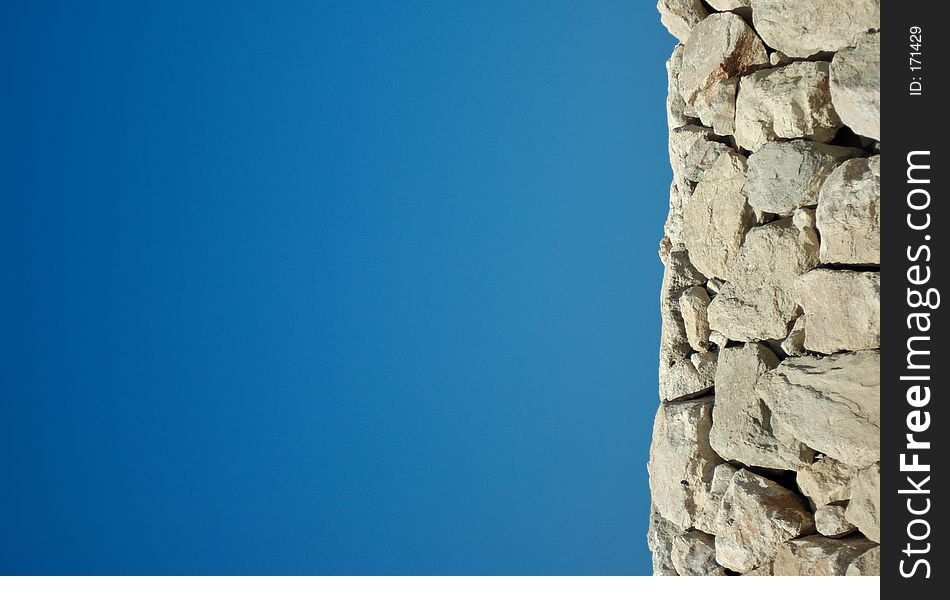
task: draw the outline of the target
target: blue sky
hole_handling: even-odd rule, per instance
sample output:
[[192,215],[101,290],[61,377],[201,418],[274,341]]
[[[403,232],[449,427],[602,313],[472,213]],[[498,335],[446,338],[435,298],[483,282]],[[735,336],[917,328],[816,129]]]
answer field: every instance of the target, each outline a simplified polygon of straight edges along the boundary
[[296,2],[20,3],[7,9],[0,37],[5,64],[2,158],[4,312],[0,570],[11,574],[648,574],[646,461],[655,407],[660,264],[656,256],[668,195],[664,61],[673,45],[650,1]]

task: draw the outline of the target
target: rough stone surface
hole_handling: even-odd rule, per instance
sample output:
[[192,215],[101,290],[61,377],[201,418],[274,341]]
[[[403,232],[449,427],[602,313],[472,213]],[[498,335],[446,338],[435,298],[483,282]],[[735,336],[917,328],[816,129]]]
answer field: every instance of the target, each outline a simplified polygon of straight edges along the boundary
[[681,42],[685,42],[690,36],[692,29],[709,14],[700,0],[658,0],[657,5],[661,22],[673,36]]
[[725,460],[739,462],[746,465],[777,469],[795,470],[811,462],[811,451],[806,447],[797,443],[792,447],[787,446],[776,438],[772,431],[770,410],[757,394],[756,385],[761,376],[778,365],[779,361],[775,354],[762,344],[750,343],[740,346],[726,348],[720,351],[716,377],[716,401],[713,408],[713,423],[710,434],[710,442],[714,450]]
[[725,277],[727,282],[710,304],[707,312],[711,329],[721,333],[731,340],[744,341],[783,339],[788,335],[791,324],[800,314],[794,287],[795,279],[818,264],[818,233],[811,227],[798,228],[792,219],[783,219],[751,229],[746,235],[744,243]]
[[844,575],[851,564],[866,552],[877,545],[861,536],[851,536],[840,539],[832,539],[819,535],[813,535],[787,542],[776,555],[774,563],[774,575],[779,576],[821,576]]
[[880,235],[881,231],[880,210],[881,195],[880,182],[880,156],[875,156],[868,158],[854,158],[838,166],[825,180],[820,192],[816,216],[816,220],[821,239],[820,258],[824,264],[846,264],[875,265],[880,263]]
[[752,0],[753,22],[756,30],[768,45],[792,57],[810,57],[823,52],[834,52],[854,44],[869,30],[880,28],[880,0]]
[[880,546],[875,546],[854,559],[847,569],[845,575],[850,576],[880,576],[880,571],[881,553]]
[[699,531],[693,530],[682,534],[673,539],[671,556],[672,562],[677,573],[682,576],[722,576],[726,574],[723,568],[716,563],[715,544],[713,536]]
[[802,356],[805,352],[804,340],[805,338],[805,315],[799,317],[793,324],[791,329],[786,339],[781,342],[780,346],[783,352],[789,356]]
[[714,385],[717,362],[717,352],[695,353],[684,359],[680,359],[671,366],[665,369],[661,369],[661,377],[665,378],[666,382],[661,388],[661,400],[666,401],[676,401],[695,397],[711,390]]
[[737,153],[730,151],[719,156],[711,166],[686,203],[684,211],[684,241],[694,265],[706,276],[724,278],[733,260],[737,254],[753,221],[752,211],[747,202],[745,177],[746,159]]
[[751,0],[708,0],[708,4],[713,8],[719,11],[730,11],[738,9],[751,7]]
[[654,503],[659,514],[672,523],[684,529],[692,527],[696,515],[706,502],[715,466],[722,461],[711,448],[708,439],[712,413],[712,397],[700,399],[661,404],[655,420],[648,467],[650,487]]
[[716,82],[710,89],[708,102],[698,107],[697,113],[702,123],[712,128],[715,134],[721,136],[732,136],[735,131],[735,106],[738,90],[739,78],[731,78]]
[[862,468],[878,462],[880,455],[880,356],[876,350],[832,355],[824,358],[807,356],[787,359],[760,379],[758,389],[761,397],[772,411],[773,427],[775,423],[807,446],[847,464]]
[[821,61],[792,63],[778,68],[759,70],[741,79],[736,104],[735,140],[740,146],[751,151],[757,151],[770,140],[802,138],[822,142],[832,141],[842,123],[832,104],[829,86],[829,63]]
[[839,505],[828,505],[818,508],[815,512],[815,522],[817,531],[824,536],[832,538],[838,538],[843,537],[855,531],[856,527],[848,521],[845,515],[846,507]]
[[720,155],[730,150],[727,145],[714,139],[714,132],[710,129],[696,125],[690,124],[675,129],[670,133],[669,146],[670,159],[675,181],[688,185],[686,182],[697,183],[703,179],[707,172]]
[[860,150],[802,140],[769,142],[750,156],[747,162],[747,190],[749,204],[755,209],[784,216],[790,216],[796,208],[818,204],[820,191],[825,180],[841,162],[860,155]]
[[678,78],[682,63],[683,46],[679,43],[675,47],[670,57],[666,63],[668,82],[667,105],[667,113],[668,129],[672,131],[677,128],[689,124],[689,117],[686,113],[686,107],[679,90]]
[[876,272],[864,272],[815,269],[800,277],[795,283],[798,304],[803,308],[805,316],[805,348],[811,351],[829,354],[845,350],[857,350],[874,349],[880,347],[880,274]]
[[846,518],[858,528],[868,538],[877,542],[881,542],[880,519],[880,464],[876,463],[858,473],[852,482],[852,496],[846,512]]
[[741,574],[771,562],[775,557],[782,544],[809,531],[814,525],[813,517],[799,496],[770,480],[743,469],[733,476],[723,498],[717,520],[718,534],[715,539],[717,561],[725,567]]
[[683,533],[683,529],[663,518],[657,511],[655,507],[651,505],[651,512],[650,523],[647,536],[648,546],[652,554],[653,574],[660,576],[674,576],[678,574],[672,561],[672,549],[673,539]]
[[880,35],[876,32],[860,36],[853,47],[844,49],[837,53],[831,62],[830,73],[830,88],[833,104],[843,123],[853,130],[856,134],[880,140]]
[[718,533],[716,522],[722,499],[733,476],[738,472],[738,468],[728,463],[721,463],[715,467],[708,493],[702,507],[698,512],[694,524],[695,528],[714,535]]
[[693,107],[701,117],[708,108],[719,103],[717,83],[743,75],[758,67],[768,65],[768,55],[760,39],[741,17],[732,13],[717,13],[709,16],[694,27],[689,38],[685,43],[679,80],[680,92],[685,103]]
[[683,291],[680,297],[680,310],[686,331],[687,338],[691,347],[697,351],[704,352],[710,349],[709,337],[710,333],[707,316],[707,309],[710,299],[704,286],[693,286]]
[[800,490],[818,507],[824,506],[832,503],[849,500],[851,496],[851,481],[859,470],[825,455],[813,463],[798,470],[796,482]]

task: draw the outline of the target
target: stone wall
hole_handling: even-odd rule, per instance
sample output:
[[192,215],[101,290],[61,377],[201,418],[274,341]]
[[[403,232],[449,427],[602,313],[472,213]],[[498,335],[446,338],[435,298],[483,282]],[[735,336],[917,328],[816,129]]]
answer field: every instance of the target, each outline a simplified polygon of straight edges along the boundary
[[661,292],[660,393],[648,468],[653,505],[648,539],[656,575],[863,575],[879,573],[880,277],[880,145],[879,0],[659,0],[660,20],[679,41],[668,62],[669,152],[674,176],[670,190],[670,210],[659,252],[665,269]]

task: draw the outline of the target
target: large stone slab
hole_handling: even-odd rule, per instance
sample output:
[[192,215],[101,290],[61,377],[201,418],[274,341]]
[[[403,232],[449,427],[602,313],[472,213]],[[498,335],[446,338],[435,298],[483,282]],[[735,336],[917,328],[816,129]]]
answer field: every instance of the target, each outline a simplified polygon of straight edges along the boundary
[[836,134],[842,123],[832,104],[829,86],[829,63],[821,61],[813,62],[793,62],[781,67],[756,71],[741,79],[736,104],[735,140],[741,147],[751,151],[757,151],[770,140],[802,138],[822,142],[830,141]]
[[864,350],[880,348],[880,272],[841,271],[824,269],[814,269],[800,277],[795,283],[798,304],[803,308],[805,317],[805,332],[804,345],[808,350],[828,354],[845,350]]
[[772,430],[770,410],[759,397],[756,388],[759,378],[780,363],[772,351],[762,344],[751,343],[739,346],[721,349],[715,379],[716,399],[713,409],[713,422],[710,434],[710,444],[723,459],[748,465],[776,469],[796,470],[811,462],[812,452],[805,446],[797,443],[791,448],[776,438]]
[[755,29],[769,46],[791,57],[810,57],[821,52],[834,52],[856,43],[859,38],[869,30],[880,29],[880,0],[752,0],[753,20]]
[[824,181],[820,191],[816,217],[817,226],[820,234],[820,257],[823,264],[834,264],[876,265],[880,263],[880,247],[881,225],[880,208],[881,198],[880,175],[880,156],[875,156],[868,158],[856,158],[848,160],[833,170]]
[[801,499],[791,491],[770,480],[743,469],[734,475],[723,498],[717,520],[718,534],[715,539],[717,562],[727,568],[740,573],[745,573],[772,561],[784,543],[812,529],[814,524],[811,514]]
[[758,387],[760,396],[772,411],[773,427],[777,425],[807,446],[849,465],[861,468],[866,467],[880,460],[880,355],[875,350],[835,355],[823,358],[810,356],[790,358],[761,378]]
[[850,565],[865,553],[875,547],[875,543],[859,536],[851,536],[840,539],[832,539],[819,535],[813,535],[787,542],[777,554],[773,567],[775,576],[838,576],[845,575]]
[[648,470],[651,494],[658,513],[667,520],[684,529],[692,527],[696,516],[707,500],[714,469],[722,461],[709,445],[713,397],[661,404],[655,418]]

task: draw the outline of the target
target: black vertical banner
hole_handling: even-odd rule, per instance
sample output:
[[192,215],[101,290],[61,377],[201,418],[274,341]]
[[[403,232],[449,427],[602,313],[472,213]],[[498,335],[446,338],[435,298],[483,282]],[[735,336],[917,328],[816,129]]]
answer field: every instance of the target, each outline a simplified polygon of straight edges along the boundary
[[949,102],[943,92],[949,34],[943,27],[944,2],[883,2],[881,40],[882,98],[882,432],[882,545],[881,584],[884,597],[929,598],[946,597],[949,565],[944,559],[946,499],[937,490],[946,488],[945,466],[938,459],[949,432],[944,422],[950,415],[941,405],[950,397],[950,364],[946,359],[946,310],[941,306],[950,268],[946,253],[950,214],[945,206],[950,167],[944,148],[943,124]]

